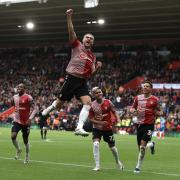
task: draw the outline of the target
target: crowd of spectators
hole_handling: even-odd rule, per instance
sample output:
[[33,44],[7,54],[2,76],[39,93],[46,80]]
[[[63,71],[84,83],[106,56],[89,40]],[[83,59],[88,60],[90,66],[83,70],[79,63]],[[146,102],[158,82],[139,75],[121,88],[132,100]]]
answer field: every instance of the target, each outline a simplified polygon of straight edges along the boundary
[[[133,133],[133,126],[132,117],[129,116],[128,112],[128,108],[132,103],[135,95],[139,94],[142,88],[134,89],[128,89],[120,94],[118,88],[132,79],[138,76],[142,76],[146,78],[150,79],[154,82],[169,83],[179,83],[180,75],[180,70],[176,68],[176,70],[169,68],[168,64],[175,59],[180,59],[180,54],[178,54],[179,45],[173,46],[164,45],[158,46],[149,46],[141,45],[137,46],[118,45],[114,46],[97,46],[94,50],[97,55],[97,59],[103,61],[103,68],[95,74],[93,78],[89,80],[88,85],[90,89],[95,86],[99,86],[103,91],[104,95],[112,101],[128,125],[126,130]],[[66,66],[70,58],[70,47],[48,47],[50,48],[45,47],[41,48],[22,48],[0,49],[0,101],[0,113],[11,106],[11,98],[14,94],[16,85],[22,82],[27,85],[27,90],[33,97],[37,105],[40,109],[50,104],[56,96],[64,80]],[[154,92],[160,99],[164,112],[166,112],[166,118],[165,116],[168,131],[171,130],[180,132],[180,90],[173,90],[161,89]],[[81,108],[81,104],[77,100],[73,99],[72,101],[64,105],[60,112],[54,112],[50,115],[49,122],[50,129],[67,130],[74,130],[78,117]],[[130,118],[130,122],[126,120]]]

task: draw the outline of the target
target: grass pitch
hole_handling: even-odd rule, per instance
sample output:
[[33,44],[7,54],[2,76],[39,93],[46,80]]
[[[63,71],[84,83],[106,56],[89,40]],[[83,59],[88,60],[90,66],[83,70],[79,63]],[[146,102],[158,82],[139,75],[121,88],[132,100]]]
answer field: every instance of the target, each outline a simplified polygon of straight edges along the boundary
[[136,136],[129,136],[115,135],[116,140],[116,144],[118,148],[121,160],[123,161],[125,168],[123,172],[117,169],[116,168],[114,159],[106,143],[101,142],[100,147],[101,171],[97,172],[92,171],[94,164],[92,150],[92,146],[91,135],[87,137],[74,136],[73,132],[48,131],[47,140],[41,140],[39,130],[31,130],[30,139],[30,162],[27,166],[23,164],[24,154],[25,149],[22,141],[21,132],[19,133],[18,138],[23,151],[20,160],[14,160],[15,150],[11,142],[10,135],[10,128],[0,128],[0,180],[64,180],[120,180],[118,179],[125,180],[179,180],[180,178],[180,138],[166,138],[163,140],[154,139],[156,143],[156,150],[155,155],[151,155],[148,149],[142,167],[142,171],[139,175],[133,173],[136,163],[138,154],[136,142]]

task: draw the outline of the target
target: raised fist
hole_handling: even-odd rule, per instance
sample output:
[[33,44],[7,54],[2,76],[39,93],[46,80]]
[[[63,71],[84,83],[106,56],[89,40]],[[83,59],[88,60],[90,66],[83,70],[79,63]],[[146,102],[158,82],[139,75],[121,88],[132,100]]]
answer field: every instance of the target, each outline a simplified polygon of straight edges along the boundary
[[68,9],[66,12],[67,15],[72,15],[73,14],[73,10],[72,9]]

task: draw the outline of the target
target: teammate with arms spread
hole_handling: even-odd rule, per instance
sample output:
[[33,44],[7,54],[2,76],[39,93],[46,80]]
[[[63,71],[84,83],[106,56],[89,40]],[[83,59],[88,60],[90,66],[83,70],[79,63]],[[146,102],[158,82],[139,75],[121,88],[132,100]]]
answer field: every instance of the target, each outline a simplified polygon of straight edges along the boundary
[[16,138],[17,138],[18,133],[21,129],[22,133],[23,141],[25,146],[26,152],[25,158],[24,162],[25,164],[29,162],[29,148],[28,137],[29,137],[31,121],[35,115],[37,111],[33,103],[33,99],[31,96],[31,95],[25,93],[25,86],[24,84],[20,84],[17,86],[17,90],[18,94],[14,95],[12,101],[12,103],[15,109],[13,125],[11,131],[11,136],[12,142],[16,149],[16,154],[15,159],[18,159],[20,155],[22,150],[21,149]]
[[94,41],[94,36],[91,34],[85,34],[83,38],[82,43],[78,40],[72,23],[72,17],[73,11],[74,10],[70,9],[66,11],[67,17],[67,23],[69,36],[69,40],[72,46],[72,48],[71,59],[66,69],[67,75],[65,79],[65,81],[60,91],[59,96],[52,104],[52,105],[45,109],[42,113],[43,115],[47,115],[50,111],[54,110],[55,108],[60,109],[62,105],[65,101],[70,101],[74,96],[82,102],[83,106],[79,116],[79,120],[78,125],[75,131],[76,136],[77,135],[81,135],[86,136],[89,134],[85,131],[84,132],[83,126],[88,117],[90,107],[91,99],[88,90],[87,83],[87,79],[91,77],[94,72],[102,66],[102,64],[100,61],[96,61],[96,57],[95,56],[91,51]]
[[[115,122],[119,121],[119,116],[115,110],[113,105],[111,101],[103,98],[103,94],[100,88],[96,87],[95,86],[92,90],[92,94],[95,98],[95,99],[92,103],[91,110],[90,108],[89,118],[90,120],[93,124],[93,153],[95,162],[95,166],[94,171],[99,171],[100,169],[100,163],[99,144],[100,143],[102,136],[104,141],[108,143],[110,150],[111,150],[114,157],[117,165],[119,169],[123,170],[123,168],[124,168],[122,163],[119,159],[118,151],[115,145],[115,140],[114,138],[112,129]],[[111,117],[113,117],[114,115],[115,119]]]
[[143,94],[139,95],[135,97],[134,102],[131,108],[130,109],[130,113],[131,113],[137,116],[138,120],[137,121],[137,142],[139,150],[138,160],[137,163],[136,167],[134,171],[136,173],[140,173],[141,165],[143,161],[145,154],[146,147],[150,147],[151,149],[151,153],[154,154],[154,147],[155,143],[153,142],[148,142],[151,140],[155,122],[156,117],[162,115],[162,111],[161,111],[159,106],[159,102],[158,98],[152,95],[152,89],[153,87],[151,82],[149,81],[145,81],[143,85]]

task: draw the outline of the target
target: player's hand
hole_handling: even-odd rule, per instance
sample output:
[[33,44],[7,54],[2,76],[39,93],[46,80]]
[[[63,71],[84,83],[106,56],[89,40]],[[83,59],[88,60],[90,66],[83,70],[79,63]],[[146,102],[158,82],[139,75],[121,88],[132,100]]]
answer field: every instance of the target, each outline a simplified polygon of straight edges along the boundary
[[67,15],[72,15],[73,14],[73,10],[72,9],[68,9],[66,12]]
[[107,126],[108,124],[108,122],[106,121],[101,121],[101,122],[103,126]]
[[99,115],[95,115],[95,119],[99,121],[103,121],[101,120],[109,114],[102,114],[104,115],[101,114]]
[[133,114],[134,116],[138,116],[138,111],[136,109]]
[[96,64],[96,69],[100,69],[102,66],[102,62],[101,61],[97,61]]
[[100,121],[104,118],[103,117],[102,115],[95,115],[95,120]]
[[134,115],[135,116],[139,115],[138,114],[138,111],[136,109],[132,108],[130,109],[130,113]]

